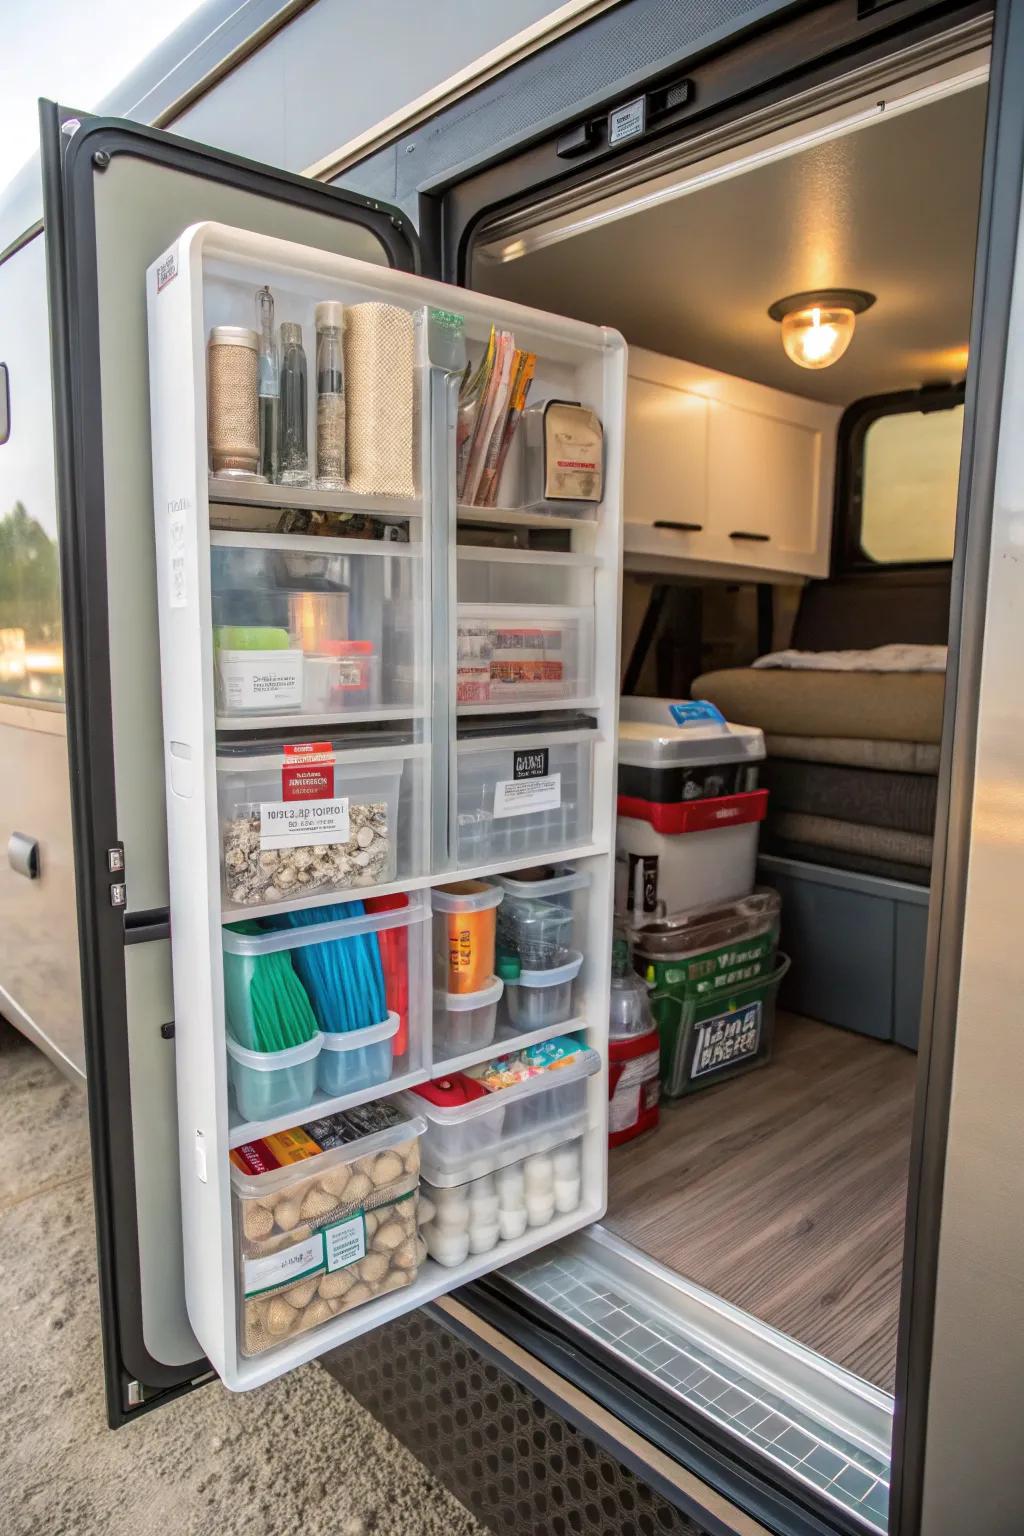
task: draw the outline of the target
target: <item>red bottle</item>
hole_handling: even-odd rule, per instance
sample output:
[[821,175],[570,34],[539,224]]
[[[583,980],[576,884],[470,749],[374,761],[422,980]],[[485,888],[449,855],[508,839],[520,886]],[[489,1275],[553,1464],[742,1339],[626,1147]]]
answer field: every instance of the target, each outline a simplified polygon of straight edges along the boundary
[[646,983],[633,972],[612,975],[609,1041],[609,1147],[615,1147],[653,1128],[658,1124],[660,1091],[660,1039],[651,1014]]

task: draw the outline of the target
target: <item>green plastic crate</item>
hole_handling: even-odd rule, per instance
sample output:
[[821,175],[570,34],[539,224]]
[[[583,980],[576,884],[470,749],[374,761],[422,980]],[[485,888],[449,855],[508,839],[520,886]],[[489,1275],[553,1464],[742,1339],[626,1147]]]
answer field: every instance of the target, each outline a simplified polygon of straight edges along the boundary
[[[664,973],[654,978],[651,1003],[661,1042],[661,1078],[666,1098],[679,1098],[767,1063],[771,1056],[778,988],[789,967],[789,958],[778,952],[775,968],[741,984],[701,993],[681,979],[671,984]],[[654,971],[669,972],[670,965],[659,965]]]

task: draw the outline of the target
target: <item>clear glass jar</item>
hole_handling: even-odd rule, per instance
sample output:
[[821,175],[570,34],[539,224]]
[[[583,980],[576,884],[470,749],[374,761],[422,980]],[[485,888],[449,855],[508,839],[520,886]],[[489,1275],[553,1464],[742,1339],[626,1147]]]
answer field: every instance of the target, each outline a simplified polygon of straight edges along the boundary
[[325,489],[342,489],[345,482],[346,411],[342,333],[344,314],[343,304],[333,301],[323,301],[316,306],[315,317],[317,343],[316,350],[317,421],[316,432],[316,485]]
[[278,482],[285,485],[306,485],[309,481],[307,422],[307,368],[300,324],[283,321],[280,328],[281,351],[278,452]]

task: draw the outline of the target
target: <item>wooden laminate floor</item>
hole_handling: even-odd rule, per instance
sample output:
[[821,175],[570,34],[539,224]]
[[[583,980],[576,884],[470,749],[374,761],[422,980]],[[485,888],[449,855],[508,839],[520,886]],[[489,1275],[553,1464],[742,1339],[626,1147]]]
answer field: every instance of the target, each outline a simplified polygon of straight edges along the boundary
[[767,1066],[673,1104],[663,1103],[659,1129],[610,1153],[610,1195],[606,1226],[658,1261],[888,1391],[893,1389],[911,1119],[916,1057],[906,1050],[796,1016],[779,1014],[773,1061]]

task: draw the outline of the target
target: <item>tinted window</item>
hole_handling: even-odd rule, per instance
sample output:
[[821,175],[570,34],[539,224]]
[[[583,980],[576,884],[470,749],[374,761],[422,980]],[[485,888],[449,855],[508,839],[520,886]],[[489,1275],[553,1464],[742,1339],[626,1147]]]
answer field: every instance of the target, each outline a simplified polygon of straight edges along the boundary
[[878,417],[865,429],[863,451],[860,545],[864,555],[876,563],[903,563],[949,561],[953,550],[960,449],[964,411],[963,404],[929,412],[906,411]]
[[0,362],[6,366],[9,409],[9,437],[0,447],[0,694],[32,700],[63,700],[63,682],[44,242],[39,235],[0,266]]

